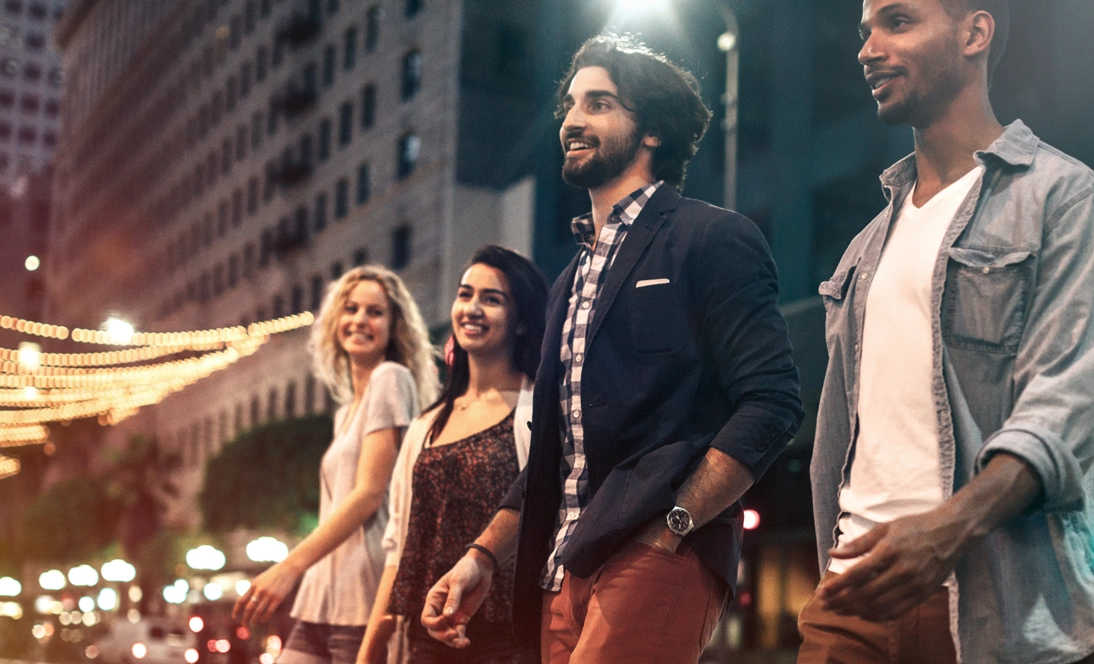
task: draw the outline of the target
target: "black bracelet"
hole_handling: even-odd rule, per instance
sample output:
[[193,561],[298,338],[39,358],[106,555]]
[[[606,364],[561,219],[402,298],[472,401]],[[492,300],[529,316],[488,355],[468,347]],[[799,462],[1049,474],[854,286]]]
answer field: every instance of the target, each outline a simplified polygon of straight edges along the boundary
[[486,547],[477,543],[473,542],[467,546],[465,550],[469,551],[472,549],[477,550],[488,558],[493,566],[493,571],[497,572],[501,566],[495,554]]

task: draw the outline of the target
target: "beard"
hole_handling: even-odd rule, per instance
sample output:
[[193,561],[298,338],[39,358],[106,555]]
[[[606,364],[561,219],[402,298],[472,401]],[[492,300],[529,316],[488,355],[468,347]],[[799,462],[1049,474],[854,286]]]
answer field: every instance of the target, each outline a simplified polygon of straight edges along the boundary
[[596,137],[584,137],[594,148],[593,153],[581,164],[565,158],[562,169],[562,177],[565,182],[573,186],[586,189],[596,189],[620,176],[635,159],[641,146],[642,132],[637,128],[627,136],[612,136],[601,140]]
[[950,101],[959,93],[964,84],[959,70],[960,52],[954,42],[947,40],[938,48],[930,51],[930,55],[924,58],[922,66],[918,68],[920,82],[918,86],[905,92],[901,98],[892,100],[887,104],[878,104],[877,116],[880,121],[891,126],[901,125],[922,128],[929,126],[938,116],[944,113]]

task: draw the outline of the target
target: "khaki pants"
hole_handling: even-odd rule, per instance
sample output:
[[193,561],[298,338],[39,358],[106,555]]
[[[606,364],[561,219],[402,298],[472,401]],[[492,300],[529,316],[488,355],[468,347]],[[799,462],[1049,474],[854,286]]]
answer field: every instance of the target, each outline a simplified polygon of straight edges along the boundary
[[824,610],[814,594],[799,615],[798,623],[803,642],[798,655],[798,664],[830,663],[853,664],[946,664],[956,662],[956,657],[949,626],[949,592],[944,588],[900,618],[883,622],[871,622],[858,617],[843,616]]
[[695,664],[707,643],[726,603],[728,591],[726,583],[704,565],[686,543],[682,543],[675,554],[631,541],[588,579],[580,579],[566,571],[560,592],[544,592],[541,631],[541,656],[543,664]]

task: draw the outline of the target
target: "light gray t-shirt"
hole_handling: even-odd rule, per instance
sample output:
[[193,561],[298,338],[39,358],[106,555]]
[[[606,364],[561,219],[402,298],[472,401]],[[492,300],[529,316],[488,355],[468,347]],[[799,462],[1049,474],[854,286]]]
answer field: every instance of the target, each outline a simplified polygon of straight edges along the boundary
[[[299,620],[334,625],[366,625],[386,559],[381,543],[388,518],[386,498],[373,517],[364,523],[333,551],[310,567],[304,576],[290,616]],[[323,523],[354,488],[363,438],[371,432],[398,427],[400,441],[407,425],[418,415],[418,399],[412,374],[404,365],[385,361],[374,370],[361,403],[348,426],[343,427],[350,406],[342,406],[335,415],[335,437],[322,459],[320,474],[321,488],[319,522]]]

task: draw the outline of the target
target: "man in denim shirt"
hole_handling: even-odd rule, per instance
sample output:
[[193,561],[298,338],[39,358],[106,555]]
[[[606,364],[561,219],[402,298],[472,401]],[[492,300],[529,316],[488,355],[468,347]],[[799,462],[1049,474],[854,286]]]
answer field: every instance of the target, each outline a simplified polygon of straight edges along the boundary
[[865,43],[859,56],[883,122],[913,126],[916,152],[881,175],[889,206],[852,242],[831,279],[820,286],[827,312],[829,364],[822,396],[811,473],[822,582],[798,620],[804,639],[798,662],[972,662],[1059,663],[1094,660],[1094,486],[1088,473],[1094,453],[1094,259],[1094,172],[1038,140],[1021,121],[1004,128],[996,120],[987,95],[991,71],[1004,50],[1008,17],[1004,0],[865,0],[860,30]]

